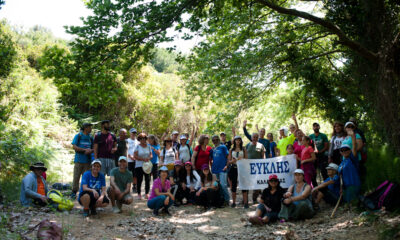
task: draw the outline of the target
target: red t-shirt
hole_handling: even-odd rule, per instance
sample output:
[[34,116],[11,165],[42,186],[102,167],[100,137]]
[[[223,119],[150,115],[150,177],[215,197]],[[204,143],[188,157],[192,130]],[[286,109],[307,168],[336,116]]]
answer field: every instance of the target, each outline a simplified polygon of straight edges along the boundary
[[301,153],[301,159],[302,161],[308,159],[312,158],[311,157],[311,153],[315,152],[314,151],[314,150],[311,146],[307,146],[309,147],[303,149]]
[[195,147],[194,151],[198,152],[197,153],[197,159],[195,163],[195,169],[197,170],[201,170],[201,166],[205,164],[210,164],[210,153],[212,149],[210,146],[207,146],[205,151],[202,150],[200,145],[199,145]]

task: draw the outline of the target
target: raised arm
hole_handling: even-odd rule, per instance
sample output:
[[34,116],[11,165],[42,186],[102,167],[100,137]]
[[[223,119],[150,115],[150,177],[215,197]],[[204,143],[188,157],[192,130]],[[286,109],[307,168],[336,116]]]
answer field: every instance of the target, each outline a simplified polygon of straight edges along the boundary
[[292,118],[295,124],[295,130],[296,132],[299,128],[297,120],[295,113],[293,113],[292,116]]
[[246,128],[247,122],[247,120],[244,120],[243,123],[243,131],[245,135],[248,139],[250,142],[251,140],[251,136],[248,132]]

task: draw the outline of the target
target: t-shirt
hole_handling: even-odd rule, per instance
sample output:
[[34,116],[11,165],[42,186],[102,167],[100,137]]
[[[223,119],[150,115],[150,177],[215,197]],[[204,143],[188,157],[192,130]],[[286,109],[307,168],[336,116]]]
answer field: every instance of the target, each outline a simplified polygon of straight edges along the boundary
[[[151,153],[151,149],[149,145],[145,146],[147,147],[142,147],[141,145],[137,145],[135,151],[136,152],[138,152],[138,156],[141,158],[149,158]],[[142,167],[143,165],[143,161],[136,160],[135,167],[136,168]]]
[[[348,136],[342,141],[342,145],[346,144],[350,146],[351,150],[353,146],[352,144],[352,140],[351,136]],[[359,152],[357,152],[357,157],[360,162],[361,160],[361,153]],[[362,139],[360,135],[356,133],[356,139]]]
[[[71,144],[81,148],[87,149],[91,149],[93,147],[92,144],[93,140],[90,135],[86,135],[81,132],[77,134],[76,134]],[[81,153],[76,152],[75,155],[74,162],[77,163],[91,163],[91,157],[92,156]],[[79,142],[78,140],[79,138]]]
[[357,168],[356,167],[351,159],[351,157],[347,157],[349,158],[344,158],[340,165],[339,164],[338,173],[342,176],[343,182],[343,184],[345,187],[350,186],[360,186],[361,184],[359,177]]
[[277,145],[274,141],[272,142],[270,142],[270,150],[272,157],[275,157],[275,151],[274,150]]
[[257,143],[255,146],[252,142],[248,144],[247,144],[246,148],[248,155],[248,159],[262,159],[263,157],[262,153],[266,151],[265,150],[264,145],[258,142]]
[[332,184],[328,185],[328,187],[329,191],[336,195],[338,198],[340,194],[340,180],[338,175],[335,175],[333,178],[329,177],[326,179],[325,179],[324,183],[330,181],[334,181],[334,184]]
[[117,140],[114,134],[110,133],[105,134],[101,133],[100,134],[96,134],[94,140],[94,144],[98,144],[98,158],[104,158],[113,159],[114,157],[115,156],[111,153],[112,147],[113,149],[114,144]]
[[188,161],[190,161],[191,158],[189,157],[191,156],[189,146],[187,145],[183,145],[185,146],[180,145],[178,152],[179,150],[179,160],[183,162],[184,163]]
[[343,137],[333,136],[331,139],[330,144],[331,142],[332,150],[335,150],[340,149],[341,146],[343,141],[344,141],[345,137]]
[[45,186],[43,182],[41,177],[37,177],[37,193],[43,196],[45,196],[46,195],[45,190]]
[[160,192],[166,193],[171,187],[170,186],[170,181],[166,179],[163,188],[161,180],[162,179],[158,178],[153,182],[153,184],[150,196],[148,200],[150,200],[156,197],[157,197],[155,190],[155,189],[159,189],[159,193]]
[[294,150],[294,154],[296,154],[300,159],[301,157],[301,153],[304,148],[304,145],[300,145],[299,143],[300,142],[296,140],[293,144]]
[[291,134],[290,136],[283,138],[278,142],[277,147],[280,151],[280,155],[283,156],[287,155],[287,151],[286,149],[288,144],[293,144],[295,140],[295,138],[294,134]]
[[269,188],[265,188],[262,193],[261,198],[264,202],[264,204],[272,210],[272,212],[279,213],[279,212],[281,209],[281,204],[283,196],[285,192],[284,189],[280,188],[278,188],[272,195]]
[[196,170],[200,170],[202,166],[202,165],[211,163],[210,162],[210,154],[212,149],[210,146],[206,146],[206,151],[203,151],[200,145],[199,145],[195,147],[194,151],[197,151],[197,157],[196,155],[197,160],[195,162],[195,168]]
[[270,152],[270,143],[268,139],[262,138],[264,139],[259,138],[258,142],[262,144],[263,144],[265,151],[265,157],[268,158],[269,158]]
[[114,177],[115,184],[117,185],[121,192],[125,191],[128,183],[132,183],[133,176],[131,171],[126,170],[125,172],[121,172],[118,167],[111,169],[110,176]]
[[321,133],[319,133],[317,137],[315,134],[313,134],[309,135],[309,136],[314,142],[318,151],[321,151],[324,147],[325,143],[327,143],[329,142],[327,136],[325,134]]
[[[159,160],[158,156],[154,150],[152,148],[152,158],[151,160],[152,164],[158,164]],[[160,150],[160,145],[150,145],[156,150]]]
[[223,143],[227,148],[229,152],[230,148],[231,150],[232,142],[231,141],[228,141]]
[[105,179],[105,177],[103,173],[99,172],[97,177],[94,177],[92,174],[91,170],[87,170],[82,176],[80,188],[80,195],[83,191],[83,185],[87,185],[87,187],[91,189],[95,189],[100,195],[101,193],[101,188],[106,186]]
[[[128,154],[134,156],[134,150],[137,148],[135,147],[141,143],[136,139],[132,140],[134,139],[129,138],[128,140],[127,138],[128,146]],[[133,160],[131,160],[128,156],[128,162],[133,162]]]
[[303,146],[303,149],[301,153],[301,159],[302,161],[308,159],[312,158],[311,157],[311,155],[314,151],[312,147],[310,146],[309,145],[306,149],[305,146]]
[[115,153],[115,159],[118,160],[120,156],[124,156],[127,157],[128,143],[126,139],[125,140],[121,140],[118,136],[117,141],[117,151]]
[[312,162],[303,163],[303,160],[309,159],[311,158],[311,154],[314,153],[314,149],[310,146],[309,146],[306,148],[305,146],[301,153],[301,168],[306,174],[315,173],[315,170],[314,163]]
[[226,146],[221,144],[213,149],[212,150],[212,160],[213,158],[212,167],[212,173],[217,174],[223,172],[223,168],[226,166],[227,162],[227,157],[229,154],[229,152]]
[[[164,163],[165,164],[169,164],[174,163],[175,159],[175,154],[176,150],[175,149],[171,147],[170,149],[165,149],[165,148],[161,151],[160,156],[164,157]],[[164,156],[164,152],[165,152],[165,156]]]

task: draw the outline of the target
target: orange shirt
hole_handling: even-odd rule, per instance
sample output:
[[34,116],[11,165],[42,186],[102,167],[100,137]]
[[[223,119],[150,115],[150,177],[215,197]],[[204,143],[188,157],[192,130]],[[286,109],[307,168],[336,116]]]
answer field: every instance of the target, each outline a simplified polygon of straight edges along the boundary
[[45,187],[43,182],[40,176],[39,178],[38,176],[37,181],[37,193],[44,196],[46,195],[45,191]]

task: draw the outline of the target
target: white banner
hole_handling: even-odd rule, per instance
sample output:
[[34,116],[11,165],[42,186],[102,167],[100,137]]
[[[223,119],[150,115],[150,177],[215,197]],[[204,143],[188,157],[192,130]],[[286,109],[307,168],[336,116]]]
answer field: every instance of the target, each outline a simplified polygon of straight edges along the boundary
[[238,173],[239,189],[244,190],[256,190],[263,189],[268,187],[267,181],[270,175],[273,174],[277,175],[280,182],[281,188],[287,188],[294,183],[294,178],[293,174],[296,168],[296,159],[294,154],[291,155],[281,156],[273,158],[261,159],[244,159],[237,161]]

